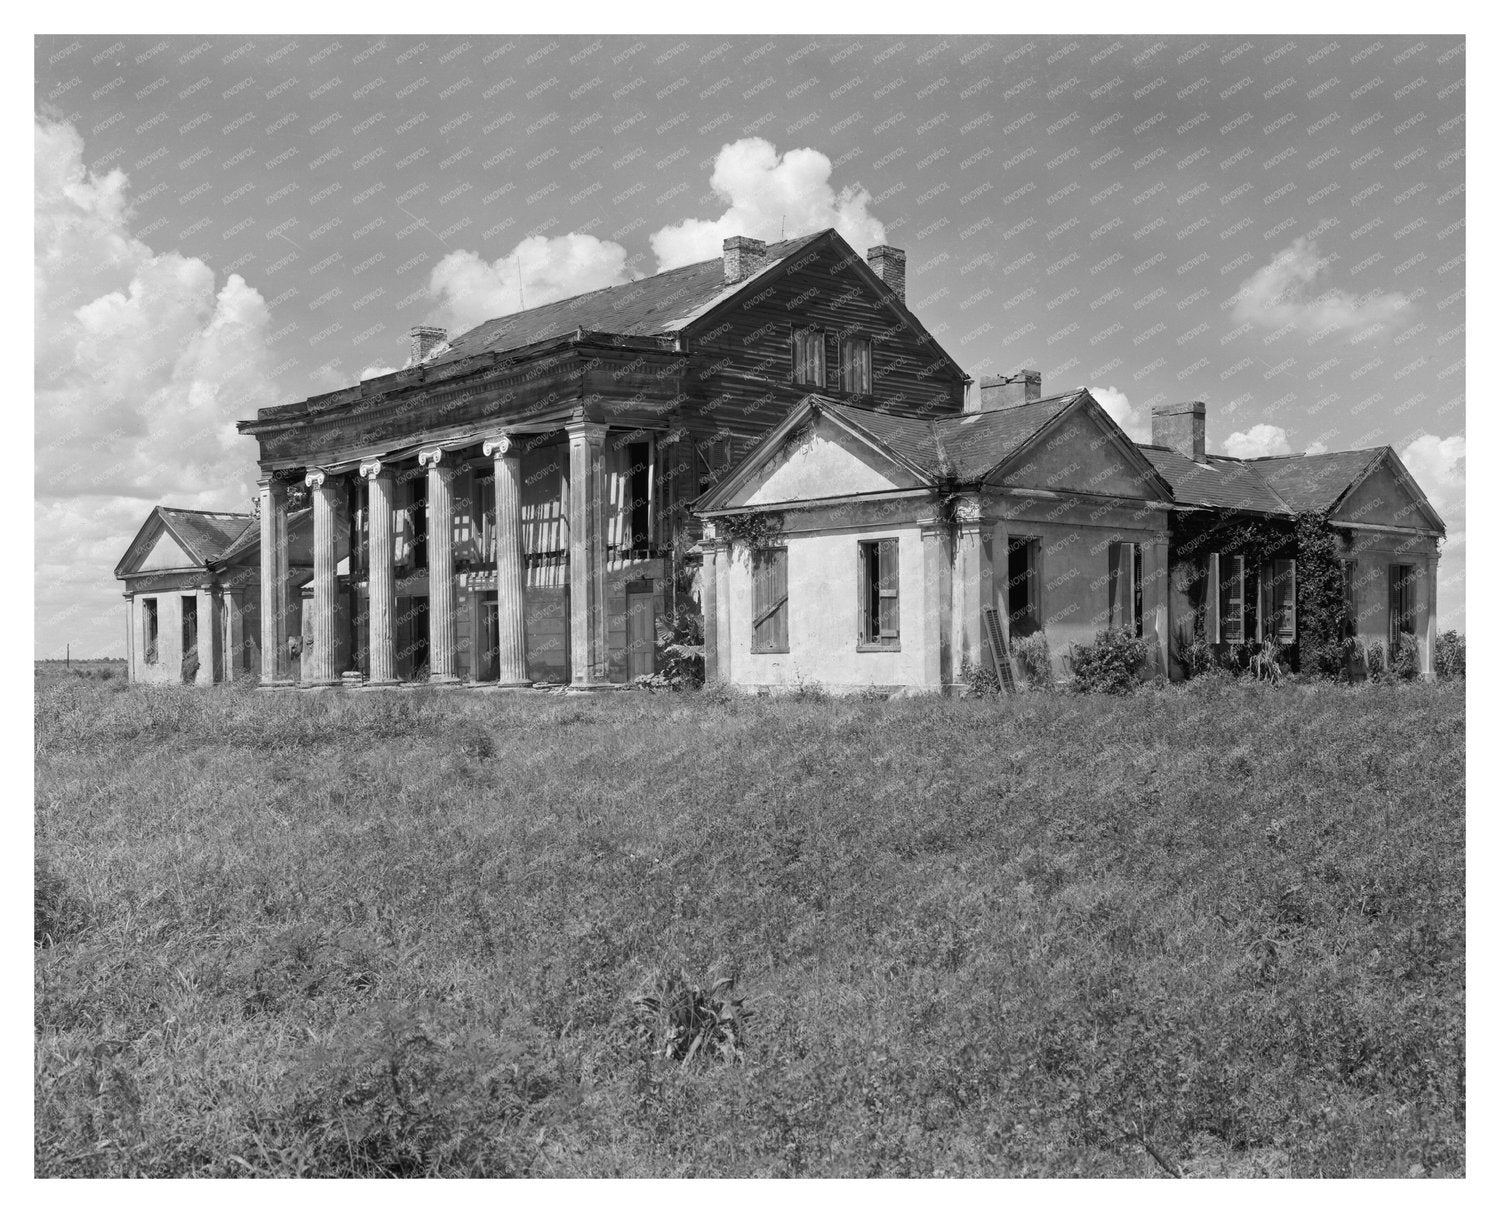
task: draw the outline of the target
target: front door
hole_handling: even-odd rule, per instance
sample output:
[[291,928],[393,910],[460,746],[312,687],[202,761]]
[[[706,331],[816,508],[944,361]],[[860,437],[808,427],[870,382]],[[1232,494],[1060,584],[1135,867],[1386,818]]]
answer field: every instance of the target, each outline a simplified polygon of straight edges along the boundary
[[626,672],[628,681],[654,672],[655,627],[654,596],[650,582],[644,582],[642,588],[631,588],[627,590],[626,645]]

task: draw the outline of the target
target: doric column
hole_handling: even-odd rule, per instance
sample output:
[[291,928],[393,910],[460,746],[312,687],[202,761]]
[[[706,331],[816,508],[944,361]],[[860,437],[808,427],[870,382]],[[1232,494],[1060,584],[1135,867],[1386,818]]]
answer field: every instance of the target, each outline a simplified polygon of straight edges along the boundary
[[457,683],[455,659],[453,520],[452,488],[455,469],[451,461],[446,462],[441,447],[419,451],[418,460],[427,470],[427,547],[429,592],[428,613],[429,641],[428,645],[429,683],[437,685]]
[[[705,522],[704,537],[701,542],[702,562],[700,574],[701,613],[704,635],[704,678],[707,685],[724,680],[721,670],[721,637],[718,608],[718,564],[725,556],[722,544],[717,540],[714,522]],[[727,662],[723,662],[722,669],[727,671]]]
[[1169,579],[1169,538],[1167,532],[1156,532],[1151,543],[1142,549],[1142,569],[1143,637],[1150,647],[1154,664],[1163,678],[1170,678],[1170,659],[1168,621]]
[[923,594],[924,681],[933,691],[944,692],[957,680],[950,677],[951,655],[951,618],[952,564],[948,546],[948,529],[940,520],[923,521],[921,529],[924,577]]
[[194,679],[196,686],[211,686],[218,680],[219,654],[219,631],[215,618],[214,606],[215,598],[212,582],[206,582],[197,588],[197,611],[198,621],[197,644],[198,667]]
[[521,527],[521,479],[519,446],[511,435],[503,434],[484,442],[482,451],[494,461],[495,545],[497,616],[497,683],[501,686],[528,686],[525,640],[525,559]]
[[369,686],[396,685],[395,642],[394,536],[393,529],[394,487],[393,476],[389,466],[376,458],[360,463],[359,474],[367,482],[368,578]]
[[603,518],[604,440],[607,426],[580,421],[566,424],[569,440],[569,488],[568,497],[571,682],[576,687],[608,685],[608,665]]
[[337,479],[317,468],[307,471],[306,483],[312,494],[313,524],[313,590],[311,628],[305,629],[311,651],[304,657],[305,685],[315,687],[337,685],[339,680],[336,668],[336,633],[337,557],[335,519],[340,488]]
[[287,543],[286,484],[272,476],[259,480],[260,500],[261,687],[266,689],[291,686],[287,646],[287,592],[289,577],[289,555]]
[[[953,679],[960,682],[965,662],[977,669],[984,668],[986,663],[982,626],[982,609],[992,603],[993,587],[992,561],[985,550],[983,525],[980,519],[980,504],[977,498],[963,497],[955,505],[951,640],[953,651]],[[1002,629],[1007,625],[1002,611]]]

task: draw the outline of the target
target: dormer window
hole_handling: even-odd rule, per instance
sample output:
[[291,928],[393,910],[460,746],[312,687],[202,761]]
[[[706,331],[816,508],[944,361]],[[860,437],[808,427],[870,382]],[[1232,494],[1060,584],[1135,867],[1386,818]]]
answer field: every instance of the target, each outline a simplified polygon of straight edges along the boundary
[[795,328],[793,332],[793,383],[821,387],[825,385],[825,374],[824,335],[821,330],[813,328]]

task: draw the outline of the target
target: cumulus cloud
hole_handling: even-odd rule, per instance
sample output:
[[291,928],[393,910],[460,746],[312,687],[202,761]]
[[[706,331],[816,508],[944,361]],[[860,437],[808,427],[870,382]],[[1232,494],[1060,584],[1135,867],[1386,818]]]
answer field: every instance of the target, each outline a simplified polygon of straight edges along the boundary
[[1466,566],[1466,437],[1461,434],[1443,437],[1424,433],[1400,451],[1400,458],[1444,521],[1448,535],[1442,546],[1439,567],[1439,616],[1441,627],[1465,627],[1464,599]]
[[1095,400],[1132,440],[1144,443],[1150,441],[1151,429],[1150,417],[1144,410],[1132,405],[1125,393],[1112,387],[1095,387],[1088,389]]
[[1373,293],[1361,298],[1341,289],[1329,289],[1313,295],[1313,286],[1331,262],[1319,256],[1314,240],[1300,237],[1242,284],[1236,295],[1234,318],[1241,323],[1254,323],[1273,330],[1290,326],[1310,335],[1350,333],[1357,337],[1369,330],[1378,330],[1390,324],[1410,302],[1401,293]]
[[1241,459],[1290,454],[1291,449],[1285,428],[1263,423],[1252,426],[1248,431],[1232,433],[1224,442],[1224,452],[1233,457]]
[[120,651],[124,636],[114,624],[120,600],[111,570],[153,504],[160,502],[191,508],[246,510],[253,490],[253,447],[237,435],[233,423],[276,401],[267,303],[237,274],[220,283],[205,262],[173,252],[158,253],[129,233],[128,177],[117,169],[102,177],[85,171],[82,138],[70,124],[37,119],[34,124],[36,576],[37,646],[45,654],[72,640],[75,651]]
[[859,252],[885,241],[885,226],[868,212],[872,196],[863,187],[846,185],[835,191],[831,182],[833,167],[829,157],[812,148],[793,149],[779,156],[773,144],[760,137],[749,137],[720,148],[709,185],[728,208],[718,219],[688,219],[662,228],[649,238],[661,271],[721,256],[724,239],[738,234],[769,241],[796,237],[833,226]]
[[438,305],[435,320],[454,336],[489,319],[521,311],[522,291],[528,308],[632,280],[626,266],[627,252],[620,244],[585,234],[569,233],[560,237],[531,236],[497,259],[489,262],[477,253],[461,249],[445,256],[431,271],[429,290]]

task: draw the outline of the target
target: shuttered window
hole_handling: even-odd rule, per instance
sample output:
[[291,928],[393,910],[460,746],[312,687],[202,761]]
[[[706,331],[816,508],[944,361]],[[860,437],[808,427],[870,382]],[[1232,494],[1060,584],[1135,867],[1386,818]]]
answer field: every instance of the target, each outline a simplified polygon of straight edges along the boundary
[[1141,636],[1141,608],[1139,586],[1139,545],[1127,543],[1111,543],[1108,550],[1109,566],[1109,627],[1133,636]]
[[825,386],[825,340],[822,330],[808,328],[799,328],[793,330],[793,377],[795,383],[816,386]]
[[143,640],[144,660],[145,664],[155,664],[158,660],[158,639],[159,633],[158,604],[155,598],[142,599],[144,636]]
[[1389,566],[1389,631],[1390,651],[1394,655],[1402,633],[1414,633],[1413,590],[1414,566],[1406,564],[1394,564]]
[[900,629],[898,540],[893,538],[871,541],[861,541],[859,546],[860,618],[859,645],[864,648],[899,649]]
[[755,552],[752,557],[752,653],[789,653],[787,566],[788,557],[787,548],[772,548]]
[[1295,561],[1291,559],[1279,559],[1270,562],[1266,591],[1267,605],[1264,627],[1266,637],[1272,637],[1283,643],[1292,643],[1296,641]]
[[841,342],[840,357],[840,368],[843,392],[853,394],[869,394],[872,390],[872,358],[871,343],[868,338],[846,338]]
[[1218,591],[1219,641],[1223,643],[1241,644],[1246,642],[1245,580],[1244,561],[1243,556],[1233,556],[1220,554],[1217,560],[1219,582]]

